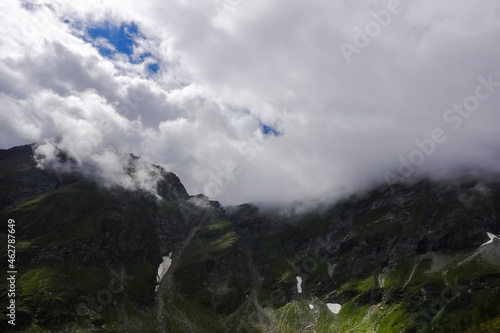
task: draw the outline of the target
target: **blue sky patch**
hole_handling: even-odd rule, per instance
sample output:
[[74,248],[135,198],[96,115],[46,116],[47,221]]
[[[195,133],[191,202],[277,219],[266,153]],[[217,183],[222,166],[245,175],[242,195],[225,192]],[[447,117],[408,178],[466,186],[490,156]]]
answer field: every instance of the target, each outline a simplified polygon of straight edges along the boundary
[[133,63],[142,63],[146,58],[151,57],[153,58],[152,54],[150,52],[146,52],[144,53],[143,53],[138,56],[138,60],[134,61],[130,61]]
[[[89,36],[93,39],[93,43],[98,49],[101,54],[106,57],[110,57],[116,53],[123,53],[129,56],[133,54],[133,49],[137,44],[134,39],[139,36],[138,26],[133,22],[129,24],[122,23],[119,27],[108,22],[106,22],[99,27],[88,29]],[[107,46],[103,43],[98,42],[103,39],[110,44]]]
[[275,128],[271,126],[260,123],[262,133],[266,135],[272,135],[277,136],[281,135],[281,132],[280,132]]
[[147,66],[149,72],[152,73],[157,73],[159,70],[159,65],[156,63],[152,63]]
[[134,49],[138,44],[136,39],[144,39],[145,36],[141,34],[138,27],[134,22],[128,23],[122,23],[119,26],[108,21],[106,21],[92,28],[87,29],[87,37],[84,39],[98,49],[99,53],[104,57],[111,58],[117,53],[127,55],[130,63],[135,64],[139,64],[144,63],[148,58],[149,60],[145,68],[149,74],[156,74],[160,69],[160,63],[157,58],[152,55],[151,52],[145,52],[141,54],[134,54]]

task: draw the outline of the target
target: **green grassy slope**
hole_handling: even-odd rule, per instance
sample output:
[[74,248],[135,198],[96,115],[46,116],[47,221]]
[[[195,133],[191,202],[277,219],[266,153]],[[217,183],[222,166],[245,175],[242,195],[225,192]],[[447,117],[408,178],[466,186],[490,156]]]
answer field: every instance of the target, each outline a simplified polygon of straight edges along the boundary
[[[480,248],[487,241],[486,232],[500,234],[500,186],[498,182],[488,183],[486,191],[470,181],[444,186],[425,181],[409,186],[374,190],[361,196],[349,198],[320,210],[286,215],[260,211],[252,205],[242,205],[225,214],[218,204],[198,197],[203,203],[191,201],[175,175],[169,173],[158,187],[163,200],[145,192],[105,187],[76,173],[56,174],[52,171],[36,169],[29,145],[0,152],[0,221],[14,219],[16,223],[17,330],[28,332],[265,332],[409,332],[498,332],[500,327],[500,241]],[[155,293],[156,271],[163,257],[171,252],[173,256],[172,266],[162,282],[159,294]],[[7,263],[7,235],[5,229],[0,231],[0,261]],[[331,313],[326,303],[339,303],[342,307],[338,314]],[[5,290],[0,290],[0,306],[5,308],[8,298]],[[4,311],[0,316],[1,331],[9,329]],[[302,278],[302,294],[297,289],[297,275]],[[7,275],[4,269],[0,276],[5,281]]]
[[[62,184],[54,173],[36,169],[29,149],[19,149],[9,155],[5,153],[0,160],[0,192],[3,196],[0,200],[7,204],[0,212],[0,221],[14,219],[16,232],[17,306],[18,322],[15,328],[34,331],[54,330],[70,326],[75,330],[98,329],[109,332],[139,331],[154,332],[156,324],[152,323],[156,277],[156,270],[161,260],[160,240],[158,232],[159,224],[171,219],[171,224],[180,224],[178,229],[183,230],[185,222],[172,204],[157,199],[149,193],[104,187],[77,174],[62,173]],[[7,262],[6,234],[0,234],[0,261]],[[2,307],[6,306],[7,295],[2,291],[0,302]],[[8,328],[4,311],[0,319],[4,329]],[[5,282],[6,274],[3,269],[0,276]]]

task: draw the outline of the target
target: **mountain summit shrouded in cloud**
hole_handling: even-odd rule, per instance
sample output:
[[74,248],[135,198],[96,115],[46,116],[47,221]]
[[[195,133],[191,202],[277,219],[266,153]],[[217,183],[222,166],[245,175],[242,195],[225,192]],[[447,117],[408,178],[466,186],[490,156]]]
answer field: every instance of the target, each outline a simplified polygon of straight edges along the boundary
[[0,19],[3,29],[0,50],[0,148],[39,141],[41,150],[61,149],[71,154],[78,163],[98,165],[103,176],[111,172],[117,152],[130,152],[178,174],[191,194],[202,192],[225,203],[273,200],[290,200],[358,190],[374,183],[393,182],[424,174],[438,179],[452,175],[498,172],[500,167],[500,72],[498,39],[500,35],[500,3],[493,0],[482,1],[480,5],[466,1],[417,2],[413,1],[373,1],[368,4],[351,2],[218,0],[214,1],[92,1],[81,2],[8,0],[0,3]]

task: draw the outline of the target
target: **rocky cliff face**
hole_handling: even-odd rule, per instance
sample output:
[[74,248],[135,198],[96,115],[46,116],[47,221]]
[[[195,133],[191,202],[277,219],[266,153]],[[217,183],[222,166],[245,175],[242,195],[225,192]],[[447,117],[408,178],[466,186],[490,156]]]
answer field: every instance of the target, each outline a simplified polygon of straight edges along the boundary
[[[491,238],[486,232],[498,235],[500,230],[497,216],[500,206],[500,188],[498,183],[480,184],[470,181],[451,186],[423,181],[412,186],[375,190],[359,198],[352,197],[329,207],[323,211],[285,216],[262,214],[248,206],[242,206],[228,217],[250,245],[261,281],[261,296],[273,310],[266,312],[270,324],[262,331],[277,332],[299,331],[304,332],[428,332],[473,332],[498,330],[500,309],[498,300],[500,269],[498,263],[500,242],[495,238],[488,244],[481,246]],[[325,304],[340,304],[342,308],[338,315],[330,314]],[[302,293],[298,292],[296,276],[301,278]]]
[[[40,170],[36,166],[31,145],[0,151],[0,219],[5,222],[9,219],[15,220],[17,284],[17,329],[51,329],[72,327],[67,329],[116,327],[116,331],[144,329],[156,330],[156,324],[150,319],[155,317],[151,309],[156,306],[155,293],[157,269],[163,257],[180,249],[182,241],[196,224],[203,205],[214,206],[205,198],[193,198],[189,196],[176,176],[163,170],[157,186],[159,197],[144,191],[132,191],[117,187],[107,187],[76,172],[56,172],[50,169]],[[7,236],[4,229],[1,239],[2,261],[7,262]],[[12,328],[7,323],[7,318],[2,314],[2,329]],[[2,306],[8,301],[6,292],[2,292],[1,298]],[[1,273],[4,280],[7,274],[5,270]],[[216,204],[214,210],[222,210]]]
[[[413,185],[382,188],[304,213],[266,211],[249,204],[224,208],[202,195],[189,196],[176,176],[163,170],[157,186],[158,197],[148,192],[103,186],[76,172],[59,173],[35,168],[31,145],[0,151],[0,218],[16,220],[17,312],[17,330],[41,332],[318,332],[497,332],[500,325],[500,240],[494,236],[500,234],[500,182],[463,180],[454,184],[440,184],[424,181]],[[172,264],[156,289],[156,275],[163,256],[172,253]],[[6,235],[1,236],[1,260],[7,262]],[[4,291],[0,297],[2,308],[8,300]],[[12,329],[2,317],[2,329]]]

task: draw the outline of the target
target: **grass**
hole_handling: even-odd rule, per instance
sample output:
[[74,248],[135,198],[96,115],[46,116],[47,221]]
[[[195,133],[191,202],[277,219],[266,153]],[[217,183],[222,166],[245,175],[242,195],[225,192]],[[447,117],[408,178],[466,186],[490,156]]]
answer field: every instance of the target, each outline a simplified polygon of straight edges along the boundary
[[295,279],[295,272],[285,256],[284,250],[278,237],[274,235],[269,235],[259,241],[256,245],[255,256],[256,264],[260,267],[264,267],[264,285],[271,287],[277,286],[287,280]]
[[[446,235],[464,234],[471,230],[478,216],[487,220],[489,203],[480,203],[456,219],[457,199],[448,192],[431,202],[427,192],[402,208],[395,204],[386,204],[374,209],[372,203],[385,197],[384,192],[375,192],[356,202],[343,202],[324,213],[307,213],[294,217],[293,223],[255,237],[249,245],[259,277],[253,281],[246,260],[242,238],[229,222],[220,217],[198,231],[179,258],[179,262],[173,273],[175,290],[166,296],[163,317],[169,332],[305,332],[377,332],[381,333],[404,332],[496,332],[500,326],[500,274],[498,268],[475,259],[457,268],[447,267],[446,278],[462,287],[455,296],[445,284],[442,272],[430,273],[431,260],[417,255],[402,258],[392,266],[383,286],[383,301],[379,301],[378,275],[387,260],[388,243],[413,241],[420,229],[447,229],[439,245],[450,249]],[[72,182],[33,196],[21,203],[0,211],[0,219],[16,219],[18,262],[18,314],[26,318],[26,332],[156,332],[157,321],[153,299],[156,269],[161,259],[156,220],[163,218],[163,231],[172,247],[185,237],[187,224],[176,202],[159,202],[146,194],[116,189],[110,190],[77,177]],[[55,176],[34,168],[33,161],[25,156],[15,155],[0,160],[0,198],[16,190],[24,176],[46,180]],[[317,240],[329,234],[328,258],[317,259],[314,271],[303,274],[304,294],[295,294],[296,274],[301,275],[302,264]],[[111,288],[110,284],[120,272],[131,276],[122,290],[114,289],[109,304],[98,304],[97,297]],[[245,298],[253,286],[260,300],[269,300],[278,295],[279,301],[261,310]],[[342,297],[344,303],[339,315],[327,310],[326,301]],[[465,258],[473,249],[447,252],[450,257]],[[330,223],[333,213],[346,218],[350,224]],[[81,314],[77,310],[82,303],[90,307],[90,314]],[[332,279],[328,274],[328,262],[337,264]],[[491,205],[496,208],[499,196],[494,194]],[[1,250],[0,259],[5,260],[5,251]],[[4,233],[0,245],[5,250]],[[403,287],[415,268],[411,281]],[[385,218],[391,212],[395,218]],[[5,306],[5,296],[0,305]],[[427,318],[422,322],[422,312]]]
[[[156,204],[156,200],[140,194],[119,190],[111,191],[88,181],[78,179],[72,183],[33,197],[28,200],[0,211],[0,219],[13,218],[16,222],[16,263],[18,267],[18,309],[26,315],[27,330],[33,332],[56,331],[71,323],[77,318],[82,327],[94,327],[88,320],[79,316],[76,307],[88,298],[97,304],[88,306],[95,309],[101,309],[97,300],[99,292],[108,290],[110,281],[114,279],[111,270],[119,271],[124,270],[135,277],[122,292],[112,294],[112,304],[106,305],[98,312],[111,331],[120,332],[120,316],[113,304],[124,305],[131,309],[130,316],[141,321],[146,307],[153,299],[155,280],[158,245],[153,224]],[[0,188],[9,191],[2,182]],[[36,174],[45,172],[38,170],[32,170]],[[7,172],[20,172],[17,168]],[[105,236],[115,234],[115,239]],[[111,329],[111,323],[116,323],[116,327]],[[21,172],[31,172],[23,168]],[[2,250],[2,260],[5,255]]]
[[165,321],[165,325],[168,329],[169,332],[197,332],[218,333],[224,331],[224,327],[218,316],[201,304],[194,298],[186,298],[177,293],[164,300],[166,305],[165,308],[166,310],[163,317]]
[[249,277],[244,272],[245,267],[238,268],[234,256],[238,248],[239,237],[227,221],[215,220],[197,232],[180,257],[178,265],[173,273],[177,286],[177,290],[182,297],[183,302],[188,302],[196,300],[196,306],[204,306],[219,313],[226,314],[234,310],[242,301],[249,282]]
[[339,290],[339,292],[341,292],[345,290],[356,290],[361,293],[363,293],[369,291],[378,287],[377,276],[375,275],[371,275],[363,279],[351,279],[344,283]]
[[231,223],[229,221],[217,219],[212,223],[208,225],[205,229],[206,232],[212,232],[226,229],[230,227],[231,225]]
[[22,153],[18,152],[20,153],[12,154],[5,158],[0,158],[0,179],[6,176],[10,175],[14,173],[18,173],[32,169],[36,165],[34,159],[28,154]]

